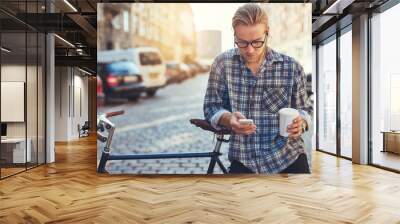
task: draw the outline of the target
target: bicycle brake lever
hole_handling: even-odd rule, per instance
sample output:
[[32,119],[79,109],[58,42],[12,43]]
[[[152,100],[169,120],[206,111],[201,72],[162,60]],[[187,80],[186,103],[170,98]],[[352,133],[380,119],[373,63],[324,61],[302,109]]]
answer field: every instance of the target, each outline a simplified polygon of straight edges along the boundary
[[99,131],[100,129],[100,132],[104,132],[105,129],[103,124],[102,123],[98,125],[97,130]]

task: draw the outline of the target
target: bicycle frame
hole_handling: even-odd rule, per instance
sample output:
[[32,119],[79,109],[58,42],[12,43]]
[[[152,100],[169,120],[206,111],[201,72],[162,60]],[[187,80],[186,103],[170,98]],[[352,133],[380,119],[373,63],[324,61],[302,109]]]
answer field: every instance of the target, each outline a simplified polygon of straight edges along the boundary
[[[147,159],[161,159],[184,158],[200,158],[209,157],[211,158],[210,163],[208,167],[207,174],[213,174],[216,162],[225,175],[228,172],[218,157],[221,155],[220,150],[221,146],[223,142],[229,142],[229,140],[225,139],[223,134],[217,134],[217,141],[214,148],[213,152],[201,152],[179,153],[148,154],[136,154],[114,155],[111,154],[111,146],[112,138],[114,134],[116,126],[108,119],[108,117],[118,115],[124,112],[116,112],[108,114],[104,114],[99,117],[97,122],[98,124],[98,129],[101,129],[97,133],[98,139],[102,142],[106,142],[104,147],[102,150],[100,161],[98,167],[97,172],[102,173],[106,172],[105,168],[107,161],[114,160],[124,160]],[[103,129],[107,130],[107,137],[100,133],[105,130]]]

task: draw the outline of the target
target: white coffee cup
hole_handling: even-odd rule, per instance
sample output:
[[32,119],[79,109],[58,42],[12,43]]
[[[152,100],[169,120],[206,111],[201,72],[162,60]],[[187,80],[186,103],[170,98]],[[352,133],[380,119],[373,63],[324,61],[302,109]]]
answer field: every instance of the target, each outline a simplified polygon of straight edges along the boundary
[[286,137],[288,137],[289,133],[288,134],[287,129],[288,125],[292,124],[294,119],[299,116],[299,111],[293,108],[283,108],[279,110],[279,123],[280,135]]

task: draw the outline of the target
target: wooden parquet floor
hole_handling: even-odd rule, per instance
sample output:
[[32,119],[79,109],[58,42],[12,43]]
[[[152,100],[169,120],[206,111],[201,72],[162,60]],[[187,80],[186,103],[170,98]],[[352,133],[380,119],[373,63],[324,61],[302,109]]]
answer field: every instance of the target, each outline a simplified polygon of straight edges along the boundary
[[156,176],[114,175],[98,175],[95,168],[96,160],[96,139],[91,137],[80,141],[57,145],[56,163],[43,166],[0,181],[0,223],[155,223],[216,223],[220,224],[235,223],[366,223],[376,224],[400,223],[400,175],[368,166],[353,165],[350,161],[336,158],[316,151],[313,160],[313,173],[309,175],[286,175],[264,176],[247,175],[221,176],[189,176],[160,175]]

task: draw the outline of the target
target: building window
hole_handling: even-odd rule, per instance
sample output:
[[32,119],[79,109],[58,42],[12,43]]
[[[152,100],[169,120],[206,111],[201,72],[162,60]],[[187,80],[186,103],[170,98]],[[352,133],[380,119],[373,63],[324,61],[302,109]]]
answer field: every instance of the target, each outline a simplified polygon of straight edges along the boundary
[[119,30],[121,27],[121,22],[120,15],[118,15],[114,17],[111,22],[114,29]]
[[343,34],[340,38],[340,117],[341,125],[340,123],[341,131],[341,145],[340,147],[341,151],[341,155],[350,158],[352,157],[352,34],[351,30]]
[[139,20],[139,35],[141,36],[145,36],[145,26],[144,28],[145,25],[142,19],[140,22]]
[[[46,38],[45,34],[37,30],[18,25],[10,26],[4,25],[0,30],[0,43],[1,47],[0,54],[0,86],[1,92],[0,103],[1,121],[0,119],[2,141],[0,145],[0,179],[10,176],[45,163],[46,155],[45,141],[46,137],[45,132],[45,108],[45,80]],[[29,6],[27,13],[39,13],[40,6],[38,2],[32,3]],[[19,22],[0,11],[0,17],[14,24]],[[25,2],[19,2],[19,6],[25,10],[27,6]],[[18,12],[23,18],[25,15],[25,11]],[[5,137],[9,142],[2,142]]]
[[136,15],[134,14],[132,14],[132,30],[133,34],[137,34],[138,32],[138,19]]
[[130,19],[129,12],[126,10],[124,10],[123,15],[123,28],[124,32],[129,32],[129,17]]
[[318,126],[318,132],[319,136],[318,141],[318,148],[321,150],[336,154],[336,107],[336,39],[334,39],[326,44],[320,45],[318,50],[319,52],[318,62],[319,66],[318,77],[319,75],[318,100],[319,98],[318,107],[318,115],[319,119]]
[[372,44],[371,65],[372,69],[371,74],[371,112],[370,110],[372,125],[371,124],[372,144],[372,163],[378,165],[397,170],[400,170],[400,102],[399,98],[400,94],[400,66],[398,58],[398,52],[400,52],[400,46],[398,42],[400,38],[400,33],[393,27],[398,27],[398,21],[400,21],[400,4],[399,4],[379,14],[375,14],[371,19],[372,39]]

